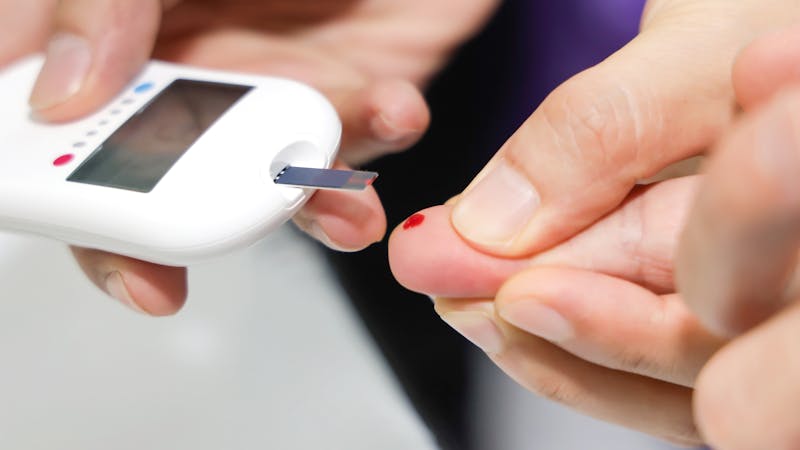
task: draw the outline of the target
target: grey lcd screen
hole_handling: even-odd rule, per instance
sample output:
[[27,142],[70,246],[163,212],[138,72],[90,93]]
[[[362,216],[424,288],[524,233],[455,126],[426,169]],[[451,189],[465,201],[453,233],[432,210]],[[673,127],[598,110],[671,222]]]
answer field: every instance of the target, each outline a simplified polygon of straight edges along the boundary
[[249,86],[180,79],[174,81],[109,136],[66,180],[70,181],[123,189],[145,193],[150,192],[178,160],[200,137],[217,120],[253,87]]

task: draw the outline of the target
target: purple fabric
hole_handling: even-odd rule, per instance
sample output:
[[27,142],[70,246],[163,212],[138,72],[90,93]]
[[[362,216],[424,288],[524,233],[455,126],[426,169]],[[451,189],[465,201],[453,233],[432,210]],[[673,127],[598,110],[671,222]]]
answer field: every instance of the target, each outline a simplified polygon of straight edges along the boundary
[[521,0],[526,4],[527,14],[518,17],[527,23],[519,25],[528,33],[524,38],[525,51],[530,56],[521,67],[529,81],[526,98],[538,100],[535,107],[545,94],[573,75],[603,60],[636,36],[645,0]]
[[480,128],[485,131],[476,144],[478,148],[484,149],[471,164],[477,171],[522,123],[553,89],[572,76],[602,61],[636,36],[645,0],[506,0],[491,36],[500,36],[486,43],[480,52],[481,60],[477,70],[480,74],[476,82],[476,91],[470,94],[476,103],[487,112],[481,119]]

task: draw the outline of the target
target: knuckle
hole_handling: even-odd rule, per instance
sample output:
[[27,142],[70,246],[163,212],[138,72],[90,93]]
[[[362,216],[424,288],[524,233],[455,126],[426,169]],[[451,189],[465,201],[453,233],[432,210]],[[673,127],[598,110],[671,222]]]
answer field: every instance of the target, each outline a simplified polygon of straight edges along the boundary
[[560,148],[574,152],[571,156],[577,160],[587,160],[595,164],[610,165],[627,164],[636,160],[641,136],[642,109],[638,105],[642,98],[636,98],[627,87],[617,81],[609,81],[596,74],[597,68],[568,81],[552,94],[551,98],[543,104],[541,112],[545,122],[561,143]]

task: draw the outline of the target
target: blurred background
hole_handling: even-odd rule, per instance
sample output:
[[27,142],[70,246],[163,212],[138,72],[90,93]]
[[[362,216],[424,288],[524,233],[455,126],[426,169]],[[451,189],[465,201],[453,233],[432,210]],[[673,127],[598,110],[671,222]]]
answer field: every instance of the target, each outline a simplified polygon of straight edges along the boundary
[[[84,279],[62,244],[22,236],[0,235],[0,448],[29,449],[328,449],[670,449],[667,445],[632,432],[581,417],[531,395],[513,383],[435,316],[429,299],[407,292],[395,283],[387,266],[385,242],[355,255],[328,252],[287,226],[253,248],[190,270],[190,296],[186,309],[175,318],[153,319],[140,316],[103,297]],[[643,0],[506,0],[489,27],[456,54],[452,64],[433,82],[428,96],[434,113],[431,132],[409,152],[383,159],[368,167],[382,173],[376,186],[385,202],[390,224],[396,224],[415,211],[442,202],[465,187],[469,180],[554,87],[584,68],[597,63],[635,35]]]

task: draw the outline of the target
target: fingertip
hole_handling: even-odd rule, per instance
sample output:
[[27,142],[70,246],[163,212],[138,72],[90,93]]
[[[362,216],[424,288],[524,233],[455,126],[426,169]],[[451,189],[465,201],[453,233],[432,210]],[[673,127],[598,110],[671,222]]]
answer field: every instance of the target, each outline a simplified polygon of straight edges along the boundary
[[389,259],[391,270],[398,282],[410,290],[440,297],[462,298],[493,297],[499,287],[507,277],[525,265],[526,261],[498,258],[479,252],[462,240],[452,227],[449,217],[451,208],[446,206],[437,206],[416,213],[393,231],[389,241]]
[[[520,301],[524,301],[535,297],[538,299],[545,300],[552,295],[556,301],[561,297],[557,295],[547,294],[543,295],[540,291],[542,291],[541,280],[545,282],[545,292],[547,292],[547,287],[558,284],[561,278],[560,269],[556,269],[548,267],[531,267],[515,274],[505,281],[498,291],[495,300],[496,305],[501,316],[503,316],[502,312],[508,307]],[[555,279],[551,278],[555,275]]]
[[134,302],[148,315],[160,317],[174,315],[182,308],[185,303],[188,292],[186,277],[186,269],[182,268],[156,265],[134,260],[128,267],[123,276],[126,285]]
[[409,290],[439,297],[461,297],[457,295],[449,295],[437,285],[436,280],[431,277],[431,270],[435,269],[437,265],[448,267],[450,262],[437,258],[438,254],[430,251],[434,243],[441,243],[443,239],[458,248],[458,242],[452,240],[446,229],[446,222],[442,215],[442,207],[432,207],[414,214],[403,223],[397,226],[390,235],[388,246],[388,252],[390,268],[397,281]]
[[96,250],[80,248],[73,248],[73,253],[80,266],[89,279],[100,289],[108,295],[134,310],[152,316],[165,316],[174,314],[179,311],[185,302],[188,290],[185,268],[159,265]]
[[576,269],[555,267],[532,267],[518,273],[508,279],[499,290],[495,299],[498,314],[505,320],[516,327],[553,342],[563,342],[575,337],[576,332],[575,328],[583,322],[590,311],[598,310],[598,314],[590,314],[595,321],[602,322],[603,318],[614,315],[614,307],[621,306],[626,302],[615,301],[606,308],[598,306],[609,299],[619,297],[618,286],[609,283],[603,275]]
[[444,316],[448,314],[457,313],[476,313],[483,314],[492,318],[495,314],[495,306],[494,299],[490,298],[454,298],[432,297],[435,312],[440,316]]
[[435,301],[435,309],[440,318],[455,331],[486,353],[490,355],[497,355],[505,351],[507,339],[503,332],[501,325],[496,322],[493,303],[491,299],[452,299],[444,300],[440,299]]
[[379,197],[374,188],[370,186],[365,191],[359,192],[335,191],[319,190],[306,204],[301,212],[295,216],[295,221],[299,227],[330,248],[340,251],[352,252],[361,250],[383,239],[386,233],[387,225],[385,213]]
[[418,88],[409,82],[401,80],[392,80],[377,84],[370,95],[370,102],[374,111],[371,123],[373,132],[377,139],[387,142],[405,141],[409,144],[419,138],[427,129],[430,123],[430,113],[426,101]]
[[54,31],[46,48],[44,64],[29,99],[29,103],[36,117],[44,121],[63,122],[75,119],[95,110],[115,96],[138,73],[142,66],[149,58],[158,30],[161,13],[161,4],[159,0],[104,2],[60,1],[55,14]]
[[58,108],[79,93],[84,84],[92,64],[92,53],[90,42],[84,37],[71,33],[56,32],[51,38],[47,46],[45,61],[39,74],[29,99],[29,105],[37,116],[56,120],[62,115],[65,108]]
[[419,140],[427,130],[430,123],[430,112],[423,96],[417,87],[405,81],[395,80],[377,82],[347,95],[333,96],[344,125],[343,146],[345,150],[342,155],[350,164],[358,164],[388,153],[405,150]]

